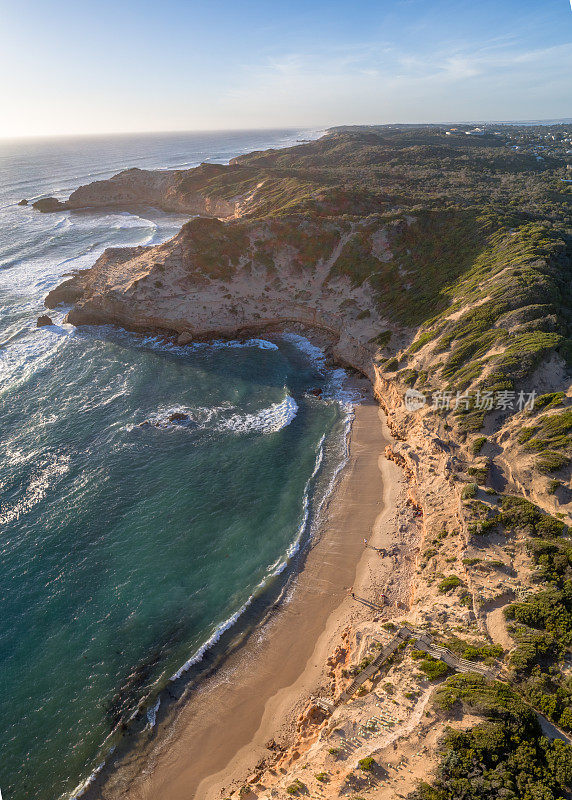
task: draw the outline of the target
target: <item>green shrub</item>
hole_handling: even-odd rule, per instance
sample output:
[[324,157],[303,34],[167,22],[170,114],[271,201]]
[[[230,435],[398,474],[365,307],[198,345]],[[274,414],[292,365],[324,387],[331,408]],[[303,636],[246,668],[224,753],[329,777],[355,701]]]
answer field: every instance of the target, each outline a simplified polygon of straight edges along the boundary
[[307,786],[303,782],[297,779],[286,788],[287,793],[291,795],[296,795],[303,792],[305,793],[307,790]]
[[369,756],[363,758],[358,761],[358,768],[363,771],[371,771],[376,767],[376,763],[373,757]]
[[441,593],[447,593],[453,589],[457,588],[463,584],[462,580],[456,575],[450,575],[443,578],[438,585],[438,591]]
[[427,654],[426,658],[419,663],[419,669],[431,680],[435,680],[444,676],[450,671],[450,667],[446,663]]
[[570,450],[572,446],[572,436],[570,432],[572,428],[572,410],[565,411],[542,416],[538,419],[534,426],[523,429],[520,433],[518,438],[519,442],[524,444],[526,449],[533,452],[538,452],[548,450]]
[[532,536],[561,536],[567,531],[564,523],[542,512],[533,504],[524,498],[510,495],[504,495],[502,500],[501,507],[501,512],[495,519],[495,523],[510,531],[527,533]]
[[472,644],[458,637],[451,637],[444,644],[447,648],[456,653],[466,660],[475,661],[489,661],[499,658],[503,655],[503,648],[497,644]]
[[546,450],[540,454],[535,463],[537,469],[542,473],[551,473],[563,468],[569,463],[570,459],[566,456],[558,452]]
[[476,497],[478,491],[478,487],[477,483],[467,483],[463,488],[461,494],[461,499],[466,500],[471,499]]
[[488,465],[483,465],[481,466],[475,466],[469,467],[467,471],[470,476],[474,477],[476,483],[483,486],[486,482],[488,474]]
[[383,348],[387,346],[391,340],[392,332],[387,330],[378,334],[372,339],[370,341],[378,346],[378,347]]
[[551,392],[538,396],[535,400],[534,407],[534,411],[546,410],[562,404],[565,397],[565,392]]
[[412,387],[415,383],[417,379],[418,375],[418,371],[414,369],[404,369],[399,372],[397,377],[401,382],[407,386]]
[[411,344],[408,351],[409,354],[414,354],[422,348],[426,344],[433,340],[435,338],[435,334],[431,331],[426,331],[419,336],[416,341]]

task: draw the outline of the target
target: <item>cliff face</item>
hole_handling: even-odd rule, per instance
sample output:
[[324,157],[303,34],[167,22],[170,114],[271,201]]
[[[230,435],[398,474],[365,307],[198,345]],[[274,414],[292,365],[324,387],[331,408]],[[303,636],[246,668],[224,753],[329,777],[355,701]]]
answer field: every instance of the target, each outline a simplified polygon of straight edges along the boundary
[[[274,223],[267,221],[245,223],[233,230],[219,221],[200,219],[190,221],[172,241],[159,246],[107,250],[91,269],[82,272],[50,293],[46,299],[47,306],[52,307],[62,302],[75,304],[66,319],[74,324],[111,322],[135,329],[158,328],[179,334],[180,341],[220,336],[233,336],[239,331],[253,331],[290,322],[325,330],[337,341],[340,352],[348,350],[345,360],[373,377],[372,364],[377,348],[373,338],[380,329],[393,330],[397,340],[411,338],[406,329],[383,318],[367,286],[353,286],[347,276],[336,274],[336,265],[352,231],[352,224],[334,220],[326,225],[297,218]],[[310,276],[301,262],[307,255],[304,248],[311,248],[316,259]]]
[[173,171],[151,171],[135,168],[123,171],[107,180],[97,181],[80,187],[71,194],[68,200],[63,202],[50,198],[45,198],[33,204],[37,210],[50,212],[69,209],[133,207],[140,205],[157,207],[166,211],[222,218],[232,218],[238,215],[245,198],[240,196],[225,198],[215,196],[208,193],[207,188],[209,181],[219,173],[221,166],[205,164],[193,170]]

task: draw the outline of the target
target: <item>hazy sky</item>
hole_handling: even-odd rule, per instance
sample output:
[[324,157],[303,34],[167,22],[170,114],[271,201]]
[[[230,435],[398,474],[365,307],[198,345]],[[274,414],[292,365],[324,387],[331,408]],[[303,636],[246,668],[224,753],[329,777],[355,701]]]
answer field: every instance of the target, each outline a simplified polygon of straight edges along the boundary
[[569,0],[282,0],[154,0],[0,0],[0,136],[140,131],[307,126],[316,127],[353,123],[552,118],[572,116],[572,12]]

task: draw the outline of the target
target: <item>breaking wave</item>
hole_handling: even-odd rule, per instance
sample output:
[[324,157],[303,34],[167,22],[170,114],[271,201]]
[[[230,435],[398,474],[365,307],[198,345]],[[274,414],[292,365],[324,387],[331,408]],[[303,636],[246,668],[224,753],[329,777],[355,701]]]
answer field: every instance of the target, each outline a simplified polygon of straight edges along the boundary
[[296,416],[298,409],[297,403],[289,394],[283,400],[257,412],[250,414],[236,414],[225,420],[221,421],[219,430],[225,429],[240,433],[245,433],[257,431],[267,434],[277,432],[290,424]]
[[130,431],[139,428],[155,427],[161,429],[174,430],[179,429],[188,431],[201,430],[211,430],[219,432],[231,432],[239,434],[258,432],[265,434],[276,433],[290,424],[296,416],[299,407],[294,398],[287,394],[283,400],[261,410],[250,413],[239,413],[234,406],[227,404],[212,408],[190,407],[180,405],[162,409],[138,424],[131,423],[124,427]]

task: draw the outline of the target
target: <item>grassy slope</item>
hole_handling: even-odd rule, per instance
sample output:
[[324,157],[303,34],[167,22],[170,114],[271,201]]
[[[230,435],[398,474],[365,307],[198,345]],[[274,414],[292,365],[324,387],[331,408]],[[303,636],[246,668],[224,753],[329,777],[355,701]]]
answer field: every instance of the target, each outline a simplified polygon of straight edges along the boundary
[[[410,358],[431,342],[430,369],[441,385],[455,390],[486,383],[488,389],[514,389],[530,375],[541,359],[556,349],[569,359],[572,315],[570,236],[571,216],[569,198],[558,190],[559,164],[540,166],[533,156],[515,154],[494,137],[449,139],[433,129],[400,131],[385,129],[378,132],[333,134],[318,141],[285,150],[256,153],[236,159],[228,168],[210,168],[202,177],[204,194],[227,198],[253,193],[244,221],[226,226],[240,238],[249,222],[264,218],[287,218],[276,228],[275,242],[302,246],[301,263],[311,269],[317,255],[324,257],[324,247],[317,245],[315,254],[296,238],[301,219],[330,220],[350,236],[333,268],[333,275],[347,275],[355,285],[367,282],[381,309],[404,328],[417,332],[413,345],[400,363],[409,386],[416,384],[420,358]],[[375,250],[375,237],[383,228],[392,258],[381,260]],[[483,414],[463,420],[468,429],[481,426]],[[447,316],[466,307],[468,311],[452,322]],[[195,190],[199,176],[185,178]]]

